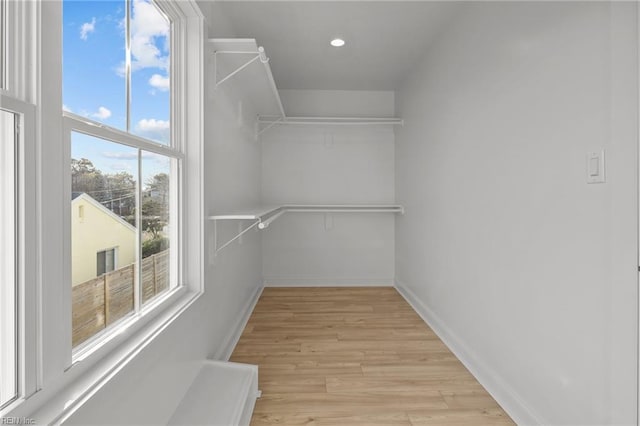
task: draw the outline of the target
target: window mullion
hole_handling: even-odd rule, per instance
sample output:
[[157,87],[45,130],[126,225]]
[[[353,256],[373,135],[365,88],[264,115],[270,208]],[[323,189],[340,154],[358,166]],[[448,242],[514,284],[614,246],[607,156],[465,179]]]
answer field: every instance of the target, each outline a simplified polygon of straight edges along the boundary
[[131,133],[131,21],[131,0],[126,0],[125,3],[125,89],[126,107],[125,105],[126,113],[126,131]]
[[136,197],[136,222],[137,234],[136,232],[137,265],[134,283],[134,311],[139,314],[142,303],[142,244],[143,240],[142,199],[142,150],[138,148],[138,157]]

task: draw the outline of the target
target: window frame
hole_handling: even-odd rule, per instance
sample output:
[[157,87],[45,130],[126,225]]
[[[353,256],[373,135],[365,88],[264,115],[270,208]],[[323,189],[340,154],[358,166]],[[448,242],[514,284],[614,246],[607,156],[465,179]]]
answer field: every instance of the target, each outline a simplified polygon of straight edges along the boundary
[[37,281],[38,258],[37,241],[38,237],[36,212],[38,212],[35,157],[35,125],[36,109],[33,104],[0,93],[0,108],[18,116],[17,139],[15,150],[15,160],[16,168],[14,172],[16,192],[15,227],[16,266],[15,270],[16,290],[16,307],[17,357],[16,361],[17,383],[17,396],[0,408],[0,413],[12,409],[38,390],[40,374],[39,364],[40,354],[38,319],[37,309],[39,296]]
[[[184,235],[180,212],[184,209],[182,199],[179,195],[184,189],[181,173],[182,168],[181,164],[185,157],[184,153],[174,148],[156,143],[126,132],[112,128],[86,118],[64,111],[63,116],[64,123],[65,167],[67,171],[65,178],[65,200],[71,200],[71,137],[73,133],[82,133],[103,140],[135,148],[140,152],[150,152],[168,157],[177,162],[178,167],[172,167],[171,186],[178,195],[171,203],[171,214],[174,229],[171,241],[170,278],[175,285],[164,294],[158,296],[156,302],[164,300],[183,287],[185,281],[182,275],[182,250],[184,243]],[[119,334],[119,328],[126,328],[130,326],[131,321],[138,319],[147,311],[158,305],[153,300],[143,305],[141,301],[140,269],[137,268],[134,284],[134,310],[121,320],[113,324],[71,349],[71,365],[91,354],[99,347],[107,342],[115,335]],[[70,210],[66,216],[64,234],[67,239],[71,240],[71,203],[64,208]],[[71,280],[69,279],[68,290],[64,296],[65,302],[68,306],[68,311],[71,312]],[[140,234],[141,230],[137,226],[137,259],[142,260]],[[137,199],[141,200],[141,182],[138,182]],[[139,166],[136,181],[139,181],[141,171]],[[138,161],[140,166],[141,159],[139,154]],[[71,322],[68,329],[71,330]]]
[[[117,247],[113,247],[100,250],[96,253],[96,271],[97,276],[112,272],[118,268],[117,255]],[[103,263],[104,271],[100,272],[100,255],[102,255],[104,264]],[[111,259],[111,269],[109,269],[109,264],[108,260],[109,256]]]
[[[122,318],[71,349],[68,364],[72,366],[85,359],[109,343],[115,336],[120,335],[135,323],[150,315],[151,311],[162,310],[163,302],[173,299],[174,294],[183,292],[186,280],[183,274],[185,269],[183,264],[186,233],[184,222],[185,179],[183,175],[186,143],[183,121],[185,117],[187,99],[184,92],[186,82],[183,79],[185,63],[180,61],[184,58],[184,51],[186,47],[185,32],[187,28],[183,23],[184,16],[177,5],[165,0],[151,0],[170,22],[170,62],[169,66],[170,84],[170,144],[164,144],[147,139],[133,133],[118,129],[68,111],[63,111],[63,133],[65,157],[65,177],[64,200],[71,200],[71,134],[76,132],[107,141],[131,147],[143,151],[161,155],[171,159],[170,214],[172,225],[169,278],[174,287],[142,304],[141,272],[138,266],[134,281],[134,310]],[[70,253],[71,247],[71,203],[65,206],[65,221],[64,238],[69,242],[65,245],[69,251],[66,258],[71,259]],[[68,284],[64,294],[64,310],[71,314],[72,309],[71,265],[68,266]],[[142,160],[139,154],[138,159],[138,174],[137,203],[141,203],[142,195],[142,182],[140,182]],[[141,229],[137,226],[137,256],[139,266],[142,259]],[[69,319],[69,337],[72,333],[72,325]],[[127,110],[130,104],[128,100]]]
[[[133,134],[109,127],[84,117],[65,111],[63,115],[63,128],[65,152],[65,170],[69,171],[65,174],[65,200],[71,200],[71,137],[73,133],[80,133],[106,141],[130,147],[141,151],[155,153],[178,161],[178,166],[174,168],[171,179],[176,183],[171,185],[172,189],[176,187],[184,190],[181,164],[185,157],[184,153],[174,148],[147,140]],[[183,208],[183,199],[179,195],[182,190],[174,190],[171,194],[176,201],[171,203],[171,216],[175,226],[176,237],[172,234],[171,266],[176,265],[170,269],[172,275],[171,279],[177,284],[169,293],[179,287],[183,286],[185,281],[183,276],[181,263],[184,240],[183,224],[180,219]],[[92,338],[73,349],[73,363],[78,355],[97,342]],[[65,222],[65,238],[71,240],[71,231],[70,226],[71,214],[69,202],[67,218]],[[144,306],[138,306],[140,295],[140,288],[136,285],[134,303],[135,307],[134,311],[140,312],[144,310]],[[69,294],[64,296],[69,302],[69,310],[71,305],[71,291],[69,285]],[[141,260],[141,244],[137,243],[138,257]],[[138,181],[137,198],[141,198],[140,194],[141,186]],[[100,337],[107,329],[95,335]],[[135,176],[137,182],[140,176]],[[117,323],[112,326],[117,328]]]
[[[19,143],[19,137],[20,116],[11,110],[0,108],[0,115],[7,115],[0,118],[0,138],[4,138],[8,133],[11,137],[10,142],[5,144],[0,144],[0,188],[4,201],[11,200],[0,213],[0,245],[3,253],[10,253],[4,260],[0,260],[0,338],[0,376],[4,378],[0,384],[0,408],[10,404],[18,397],[18,374],[20,361],[18,354],[19,337],[18,328],[18,301],[19,292],[17,276],[17,251],[18,247],[16,229],[18,223],[17,206],[18,197],[17,172],[17,147]],[[3,394],[3,390],[11,384],[11,389]],[[12,375],[11,382],[4,379]]]
[[[25,149],[22,173],[25,184],[21,187],[25,208],[18,214],[23,224],[23,281],[29,285],[24,297],[25,343],[30,349],[23,363],[26,378],[24,394],[12,404],[0,410],[0,417],[32,418],[43,424],[57,424],[66,421],[84,403],[116,376],[204,294],[205,248],[204,145],[205,52],[206,24],[204,15],[194,0],[155,0],[167,15],[175,13],[179,18],[173,22],[172,56],[179,69],[173,69],[171,84],[176,85],[181,102],[179,111],[172,112],[172,132],[178,133],[183,157],[180,172],[183,179],[180,201],[184,209],[182,238],[184,242],[181,273],[185,284],[167,297],[151,300],[134,320],[126,320],[112,336],[105,336],[105,342],[84,353],[72,362],[71,331],[70,203],[64,202],[69,186],[64,162],[70,155],[70,146],[65,139],[63,129],[66,118],[62,116],[61,71],[59,60],[62,54],[62,4],[54,1],[10,2],[12,10],[9,16],[16,30],[9,30],[8,91],[0,88],[0,105],[5,105],[4,99],[23,102],[33,120],[25,124]],[[99,127],[89,124],[93,131],[99,131]]]
[[17,395],[0,408],[0,418],[20,405],[38,391],[42,383],[42,347],[40,265],[41,253],[40,244],[42,235],[38,218],[40,213],[40,173],[38,161],[39,136],[37,131],[40,118],[37,103],[38,95],[36,91],[37,72],[31,65],[37,53],[39,28],[36,23],[40,5],[35,2],[19,2],[8,0],[1,0],[2,7],[0,67],[2,67],[0,90],[0,108],[18,115],[18,131],[15,155],[16,208],[15,213],[15,256],[17,353],[16,361]]

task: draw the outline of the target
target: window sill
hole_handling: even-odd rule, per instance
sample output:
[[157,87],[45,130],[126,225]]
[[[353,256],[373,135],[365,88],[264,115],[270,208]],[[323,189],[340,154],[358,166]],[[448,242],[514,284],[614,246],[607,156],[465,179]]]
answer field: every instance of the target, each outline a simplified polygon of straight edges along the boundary
[[180,287],[147,307],[139,314],[127,319],[109,335],[103,337],[103,343],[91,346],[75,354],[72,366],[66,370],[62,378],[50,387],[42,389],[28,398],[16,401],[6,412],[0,413],[4,417],[9,416],[31,418],[38,424],[59,424],[66,420],[84,403],[106,384],[175,320],[195,302],[203,293],[189,290],[185,287]]
[[132,312],[117,322],[109,325],[109,328],[102,331],[77,346],[73,351],[71,369],[95,353],[103,353],[111,351],[116,346],[136,332],[139,329],[159,315],[179,300],[187,291],[185,287],[178,287],[158,296],[142,307],[139,313]]

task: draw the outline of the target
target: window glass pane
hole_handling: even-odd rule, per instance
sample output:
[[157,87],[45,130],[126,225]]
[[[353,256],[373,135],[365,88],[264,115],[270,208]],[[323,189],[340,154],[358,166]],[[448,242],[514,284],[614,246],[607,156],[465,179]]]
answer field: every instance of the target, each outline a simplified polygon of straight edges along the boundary
[[167,19],[152,2],[145,0],[133,0],[131,16],[131,112],[131,132],[143,137],[165,144],[169,144],[170,138],[170,80],[169,73],[170,25]]
[[136,203],[138,167],[138,150],[73,131],[71,168],[72,180],[71,220],[72,240],[72,277],[73,347],[127,315],[134,309],[134,302],[137,252]]
[[15,150],[17,139],[15,132],[15,127],[17,115],[0,109],[0,197],[3,201],[3,206],[0,210],[0,271],[0,378],[0,407],[14,399],[17,395],[17,326],[16,319],[17,311],[16,248],[16,236],[15,232],[16,222],[15,210],[16,212]]
[[125,11],[126,5],[124,0],[86,1],[63,0],[63,109],[122,130],[126,130],[125,28]]
[[110,272],[114,271],[116,269],[115,264],[115,249],[111,249],[109,250],[101,251],[97,253],[97,276]]
[[143,151],[142,158],[142,219],[142,304],[173,286],[170,277],[172,228],[173,224],[170,207],[171,197],[171,160],[167,157]]

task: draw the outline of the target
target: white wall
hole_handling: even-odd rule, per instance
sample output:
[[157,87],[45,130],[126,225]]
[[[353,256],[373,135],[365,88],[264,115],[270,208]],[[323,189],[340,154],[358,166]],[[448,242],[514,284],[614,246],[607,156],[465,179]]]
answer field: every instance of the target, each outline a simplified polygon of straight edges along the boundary
[[[637,33],[635,4],[604,3],[482,3],[468,4],[464,12],[442,33],[396,95],[396,111],[407,123],[396,132],[396,199],[406,207],[406,214],[396,221],[396,276],[401,289],[519,424],[635,424],[637,364],[637,105]],[[606,149],[607,184],[586,185],[586,152]]]
[[[247,233],[242,244],[233,243],[213,259],[208,252],[204,258],[212,261],[206,270],[205,294],[164,331],[130,363],[76,413],[67,423],[72,424],[165,424],[179,403],[181,395],[195,375],[198,362],[207,358],[226,359],[234,343],[230,338],[242,324],[243,312],[261,287],[262,275],[260,234],[256,231]],[[252,135],[253,127],[243,123],[244,118],[236,116],[240,106],[234,101],[233,86],[227,85],[209,93],[205,107],[205,202],[207,213],[260,204],[260,146]],[[236,223],[219,224],[221,242],[238,228]],[[212,225],[207,223],[207,242],[211,243]]]
[[[262,197],[264,205],[289,204],[390,204],[394,202],[394,130],[387,126],[315,126],[274,126],[262,135]],[[394,277],[394,214],[350,213],[330,214],[286,213],[263,232],[263,268],[265,283],[269,285],[391,285]],[[288,116],[393,116],[394,92],[282,90],[281,96]]]

